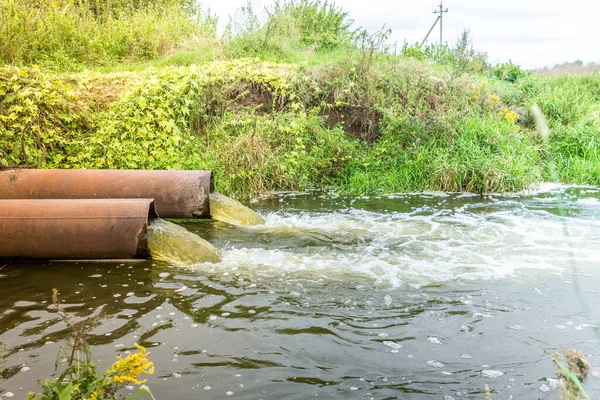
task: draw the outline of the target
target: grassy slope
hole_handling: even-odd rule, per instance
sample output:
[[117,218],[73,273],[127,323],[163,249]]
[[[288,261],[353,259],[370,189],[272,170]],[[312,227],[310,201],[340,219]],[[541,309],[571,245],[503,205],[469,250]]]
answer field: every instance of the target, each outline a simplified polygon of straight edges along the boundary
[[[507,83],[491,70],[466,66],[413,52],[395,56],[380,54],[374,46],[339,45],[323,49],[274,36],[265,46],[258,31],[243,37],[182,39],[177,47],[146,60],[123,59],[97,63],[84,58],[66,73],[51,63],[42,68],[6,66],[0,68],[0,164],[36,164],[45,152],[42,168],[198,168],[215,170],[218,190],[243,198],[272,190],[323,187],[354,194],[424,190],[515,191],[549,178],[548,161],[555,162],[562,182],[600,185],[600,75],[555,78],[522,73]],[[532,103],[538,103],[548,119],[552,134],[548,147],[541,144],[528,111]]]

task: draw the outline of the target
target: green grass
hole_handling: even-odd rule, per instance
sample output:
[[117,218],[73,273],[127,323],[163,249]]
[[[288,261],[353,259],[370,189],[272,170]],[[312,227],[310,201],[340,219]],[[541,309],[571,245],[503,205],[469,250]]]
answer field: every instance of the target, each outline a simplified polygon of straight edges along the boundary
[[156,2],[138,1],[138,8],[132,8],[125,2],[114,1],[101,10],[95,9],[95,5],[103,3],[72,0],[0,0],[0,61],[8,64],[27,65],[36,64],[58,71],[77,71],[92,66],[102,66],[153,59],[166,55],[178,47],[185,41],[195,37],[214,37],[216,32],[216,17],[198,10],[187,11],[180,2],[167,0]]
[[[6,22],[0,33],[7,44],[0,55],[6,64],[0,68],[0,165],[36,165],[48,168],[142,168],[147,169],[194,168],[215,170],[218,191],[243,198],[278,189],[291,190],[322,188],[353,194],[432,190],[487,192],[518,191],[550,178],[549,161],[553,161],[561,182],[599,185],[600,181],[600,74],[573,76],[543,76],[526,72],[511,64],[490,67],[483,54],[472,50],[465,35],[452,47],[404,47],[399,54],[390,53],[385,30],[371,35],[350,29],[343,10],[325,7],[320,1],[289,1],[272,8],[270,18],[260,19],[250,8],[237,15],[223,39],[214,37],[215,18],[170,0],[136,9],[116,9],[100,18],[79,3],[55,0],[36,10],[29,6],[15,8],[16,0],[0,0]],[[547,144],[541,145],[529,109],[537,103],[547,117],[551,135]],[[39,35],[40,20],[52,27],[45,44],[30,35]],[[322,16],[322,27],[307,25],[317,13]],[[24,20],[33,25],[30,33],[18,29]]]

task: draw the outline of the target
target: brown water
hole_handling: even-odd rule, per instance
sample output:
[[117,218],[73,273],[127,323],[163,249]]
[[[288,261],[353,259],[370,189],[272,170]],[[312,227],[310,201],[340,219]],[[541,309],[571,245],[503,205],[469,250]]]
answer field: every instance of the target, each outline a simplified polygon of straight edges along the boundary
[[596,397],[600,390],[600,344],[594,330],[600,318],[600,192],[597,188],[559,188],[529,196],[491,196],[420,194],[356,198],[302,194],[280,195],[260,202],[255,209],[266,219],[264,226],[240,227],[217,221],[181,221],[177,223],[218,247],[222,262],[179,265],[162,261],[111,263],[10,262],[4,267],[0,281],[0,341],[7,343],[9,351],[0,379],[0,397],[24,398],[27,391],[40,389],[38,382],[53,374],[56,354],[68,333],[50,307],[52,287],[61,291],[67,311],[77,318],[102,310],[108,318],[91,336],[92,352],[102,371],[137,342],[149,348],[157,372],[146,382],[158,399],[220,399],[228,397],[245,399],[366,398],[441,399],[482,398],[486,383],[495,393],[493,398],[558,398],[553,379],[555,368],[540,346],[555,350],[569,345],[585,353],[593,371],[585,388]]

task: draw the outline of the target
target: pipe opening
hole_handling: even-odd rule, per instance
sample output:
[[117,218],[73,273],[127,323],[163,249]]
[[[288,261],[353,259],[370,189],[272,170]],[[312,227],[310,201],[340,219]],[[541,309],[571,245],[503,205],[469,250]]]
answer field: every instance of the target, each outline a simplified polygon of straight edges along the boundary
[[150,255],[148,247],[147,233],[149,221],[158,217],[154,207],[154,199],[47,199],[41,200],[21,199],[19,200],[0,200],[0,258],[41,259],[115,259],[146,258]]

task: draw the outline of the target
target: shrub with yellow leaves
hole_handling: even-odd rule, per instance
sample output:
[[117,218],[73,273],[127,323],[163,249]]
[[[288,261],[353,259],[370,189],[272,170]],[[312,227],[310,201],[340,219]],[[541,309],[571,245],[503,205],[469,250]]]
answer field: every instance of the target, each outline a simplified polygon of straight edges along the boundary
[[[91,360],[91,351],[86,339],[92,329],[101,318],[97,316],[92,316],[75,324],[60,304],[58,291],[54,288],[53,295],[53,302],[59,316],[71,330],[71,336],[62,351],[67,355],[68,365],[57,379],[46,379],[40,393],[29,393],[27,400],[101,400],[121,398],[117,396],[118,391],[128,383],[143,385],[147,379],[139,379],[140,375],[154,374],[154,364],[148,360],[149,353],[142,345],[134,344],[140,352],[129,354],[124,358],[118,356],[116,362],[102,375],[98,376],[97,365]],[[146,394],[155,399],[148,387],[142,386],[138,392],[132,396],[125,398],[127,400]]]

